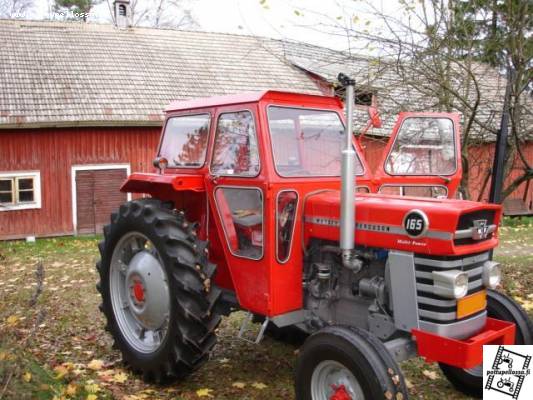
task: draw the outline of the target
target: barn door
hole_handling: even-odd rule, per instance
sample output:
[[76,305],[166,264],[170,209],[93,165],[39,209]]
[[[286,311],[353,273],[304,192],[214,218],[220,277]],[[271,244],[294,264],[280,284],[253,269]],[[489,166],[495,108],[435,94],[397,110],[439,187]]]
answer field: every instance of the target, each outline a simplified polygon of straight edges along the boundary
[[76,197],[76,230],[78,234],[86,234],[101,233],[104,225],[109,223],[109,219],[112,212],[116,211],[127,199],[127,194],[119,191],[120,187],[127,177],[127,171],[125,167],[118,169],[113,169],[75,170]]
[[445,198],[455,198],[457,189],[462,176],[461,161],[459,115],[452,113],[422,113],[402,112],[399,116],[384,152],[381,164],[376,172],[376,181],[379,185],[378,189],[380,193],[407,196]]

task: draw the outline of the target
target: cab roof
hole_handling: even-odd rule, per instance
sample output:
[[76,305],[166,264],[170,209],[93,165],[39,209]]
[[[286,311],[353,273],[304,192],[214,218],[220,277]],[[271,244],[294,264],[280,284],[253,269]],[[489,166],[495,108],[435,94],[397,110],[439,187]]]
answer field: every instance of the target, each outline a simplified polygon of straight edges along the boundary
[[342,108],[342,102],[337,97],[314,95],[275,90],[263,90],[265,91],[247,92],[236,94],[210,97],[186,100],[175,101],[169,104],[165,110],[166,113],[177,111],[191,110],[193,109],[232,105],[244,103],[250,103],[262,101],[268,101],[293,104],[299,106],[321,106],[338,107]]

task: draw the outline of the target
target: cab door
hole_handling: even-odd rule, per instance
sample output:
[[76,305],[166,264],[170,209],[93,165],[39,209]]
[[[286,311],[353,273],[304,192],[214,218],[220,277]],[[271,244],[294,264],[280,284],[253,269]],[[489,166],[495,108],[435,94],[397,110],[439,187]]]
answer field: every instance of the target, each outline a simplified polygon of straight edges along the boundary
[[222,245],[225,262],[228,267],[235,292],[241,306],[255,312],[266,314],[268,307],[268,265],[265,254],[265,195],[266,187],[262,169],[257,121],[257,107],[253,105],[224,107],[217,111],[207,184],[212,218],[211,223],[215,225],[215,231]]
[[459,114],[453,113],[424,113],[402,112],[399,116],[384,152],[383,157],[375,177],[378,184],[378,192],[385,194],[422,197],[447,198],[455,198],[462,174],[461,159]]

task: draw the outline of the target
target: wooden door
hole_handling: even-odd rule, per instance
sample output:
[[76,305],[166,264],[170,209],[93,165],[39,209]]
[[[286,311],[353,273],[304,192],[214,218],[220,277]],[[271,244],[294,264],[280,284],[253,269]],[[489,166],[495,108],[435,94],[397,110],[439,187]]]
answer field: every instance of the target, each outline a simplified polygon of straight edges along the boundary
[[112,169],[86,170],[76,171],[76,199],[77,233],[82,234],[101,233],[104,225],[109,223],[111,213],[117,210],[121,204],[127,201],[127,194],[119,191],[120,187],[127,177],[127,172],[125,168],[123,169]]

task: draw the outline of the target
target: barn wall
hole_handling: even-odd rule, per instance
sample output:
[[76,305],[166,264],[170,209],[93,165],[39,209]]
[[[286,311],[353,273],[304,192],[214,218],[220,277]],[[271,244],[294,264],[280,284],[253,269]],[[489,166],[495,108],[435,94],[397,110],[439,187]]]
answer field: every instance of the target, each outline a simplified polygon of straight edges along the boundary
[[[469,188],[472,200],[476,200],[487,201],[490,185],[490,179],[486,182],[486,176],[491,173],[494,154],[494,144],[484,144],[474,147],[470,147],[469,152],[470,167]],[[371,170],[376,171],[380,166],[387,140],[370,137],[364,137],[362,143],[363,148]],[[526,183],[522,183],[508,198],[514,198],[525,199],[528,205],[533,201],[533,183],[530,183],[528,191],[526,194]],[[506,179],[505,186],[521,175],[521,170],[522,165],[518,158],[516,158],[514,168]],[[523,152],[530,165],[533,165],[533,142],[528,142],[522,149]],[[479,195],[483,187],[483,194]]]
[[[160,128],[59,128],[57,129],[37,129],[0,131],[0,172],[39,170],[41,174],[42,208],[34,210],[0,211],[0,238],[69,234],[73,233],[71,186],[71,166],[87,164],[115,164],[130,163],[132,172],[138,171],[145,172],[152,170],[151,163],[159,138]],[[472,199],[477,200],[486,173],[492,163],[494,145],[484,145],[470,150],[470,160],[478,160],[472,165],[470,190],[472,194]],[[372,171],[379,167],[386,142],[372,138],[365,138],[362,143],[369,164]],[[528,143],[524,150],[529,162],[533,165],[533,143]],[[526,187],[525,182],[510,197],[523,198]],[[533,201],[533,183],[526,197],[528,202]],[[481,198],[486,201],[490,180]],[[517,176],[518,172],[514,170],[509,180]]]
[[41,209],[0,211],[0,238],[65,234],[73,233],[71,187],[71,166],[83,164],[115,164],[130,163],[132,171],[152,171],[151,163],[159,138],[160,128],[132,128],[81,128],[35,129],[0,131],[0,172],[39,170],[41,174],[41,192],[42,202]]

